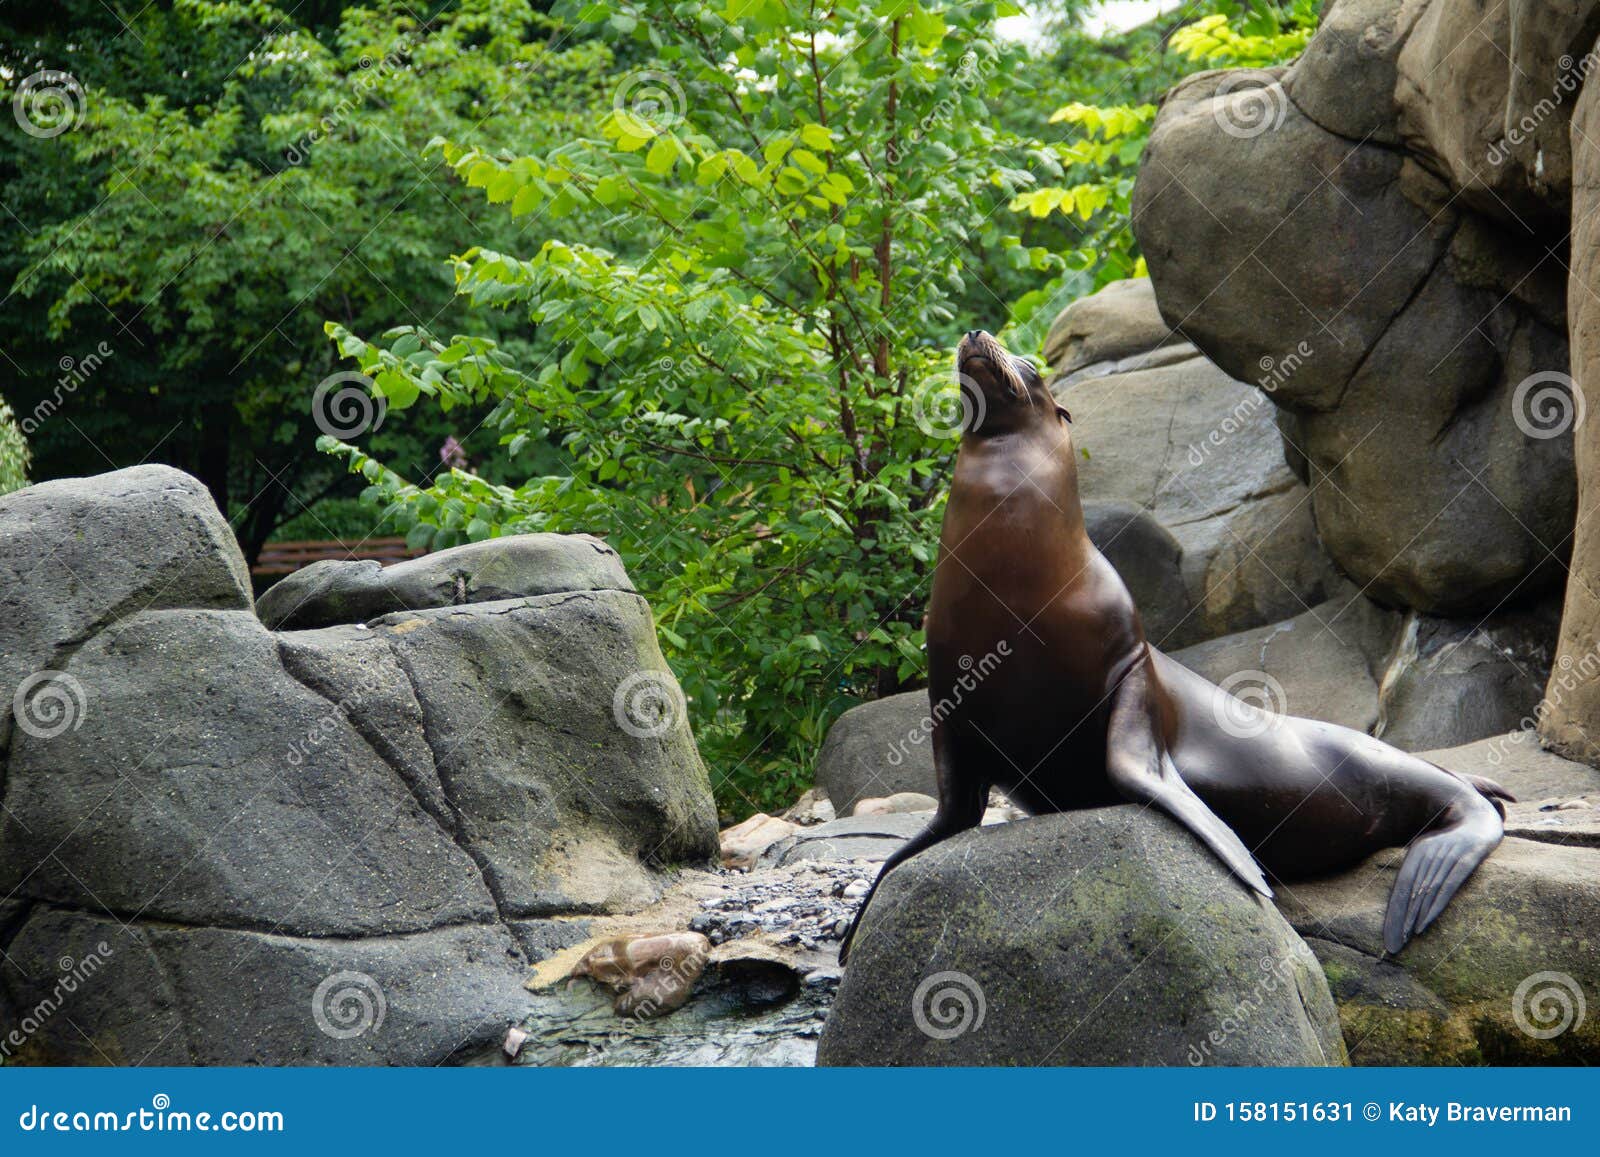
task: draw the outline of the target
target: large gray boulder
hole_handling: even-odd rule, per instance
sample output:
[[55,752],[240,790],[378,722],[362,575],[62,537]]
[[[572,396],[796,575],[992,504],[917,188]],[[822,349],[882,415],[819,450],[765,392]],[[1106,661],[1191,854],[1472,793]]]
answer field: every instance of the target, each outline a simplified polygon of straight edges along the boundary
[[[649,610],[607,548],[590,538],[505,539],[435,555],[397,580],[313,590],[283,617],[329,625],[274,634],[252,613],[237,548],[199,485],[173,471],[137,471],[35,488],[0,499],[0,574],[52,565],[48,543],[103,536],[106,563],[55,594],[55,609],[5,621],[8,663],[53,663],[0,753],[0,950],[0,1042],[15,1025],[28,1026],[19,1060],[72,1063],[436,1063],[491,1041],[528,1006],[518,978],[546,917],[632,910],[659,896],[663,868],[716,854],[715,809],[678,689],[657,648]],[[94,995],[61,1019],[39,1016],[66,960],[85,961],[95,953]],[[345,1035],[335,1013],[373,1004],[375,987],[388,1002],[388,1021]],[[311,996],[351,987],[359,989],[318,1019]],[[130,518],[143,524],[122,546],[109,529]],[[425,605],[387,614],[394,598]]]
[[355,936],[409,931],[492,919],[495,906],[473,861],[333,704],[285,673],[272,637],[249,612],[179,610],[139,613],[104,629],[81,648],[64,668],[87,692],[79,725],[56,736],[16,731],[7,765],[5,814],[0,819],[0,892],[63,907],[193,925],[267,929],[295,934]]
[[1234,1064],[1326,1065],[1346,1062],[1334,1007],[1316,959],[1273,908],[1238,884],[1193,837],[1167,817],[1132,805],[1006,823],[953,838],[908,861],[886,878],[864,920],[819,1049],[818,1063],[833,1065],[1069,1065]]
[[817,782],[826,792],[838,816],[849,816],[858,801],[906,792],[936,793],[936,783],[931,750],[932,725],[928,691],[924,689],[884,697],[847,710],[830,728],[818,757],[816,769]]
[[1346,582],[1334,598],[1286,621],[1202,643],[1176,652],[1172,657],[1220,686],[1247,688],[1252,695],[1265,694],[1278,710],[1367,731],[1404,750],[1417,751],[1466,743],[1522,726],[1535,712],[1550,668],[1557,623],[1552,604],[1459,621],[1383,610]]
[[[0,751],[10,732],[14,696],[28,679],[50,670],[105,625],[139,611],[184,608],[248,610],[252,607],[248,571],[230,528],[201,482],[168,466],[135,467],[97,478],[52,480],[7,495],[0,505],[0,691]],[[38,704],[32,694],[24,694],[25,707],[48,714],[55,707],[53,695]],[[45,691],[47,680],[32,685]]]
[[461,838],[480,864],[503,913],[519,917],[620,910],[650,902],[658,894],[653,868],[714,857],[718,849],[716,815],[678,686],[658,649],[648,606],[638,594],[616,590],[590,590],[387,616],[373,625],[392,650],[422,708],[423,731],[444,789],[460,819]]
[[[1293,415],[1284,432],[1306,467],[1317,534],[1337,565],[1380,602],[1439,615],[1482,615],[1508,599],[1533,600],[1559,583],[1561,554],[1574,517],[1574,478],[1566,390],[1565,269],[1536,244],[1540,216],[1566,218],[1562,177],[1540,177],[1537,148],[1501,164],[1494,159],[1527,110],[1508,84],[1528,51],[1571,14],[1545,23],[1536,6],[1501,5],[1493,14],[1444,0],[1339,0],[1299,64],[1288,70],[1235,70],[1190,76],[1167,96],[1150,138],[1133,195],[1133,218],[1163,316],[1228,374],[1262,381],[1273,402]],[[1553,81],[1554,57],[1526,75]]]
[[[344,939],[290,936],[268,930],[178,926],[41,906],[8,947],[7,986],[16,994],[15,1025],[24,1042],[9,1052],[12,1063],[153,1066],[220,1065],[436,1065],[493,1047],[530,1007],[524,960],[504,926],[458,924],[423,932]],[[58,983],[79,977],[59,1012],[44,1002]]]
[[1352,589],[1286,621],[1205,642],[1173,653],[1173,659],[1220,686],[1248,685],[1251,694],[1265,694],[1275,710],[1370,732],[1380,719],[1380,680],[1396,617],[1357,597]]

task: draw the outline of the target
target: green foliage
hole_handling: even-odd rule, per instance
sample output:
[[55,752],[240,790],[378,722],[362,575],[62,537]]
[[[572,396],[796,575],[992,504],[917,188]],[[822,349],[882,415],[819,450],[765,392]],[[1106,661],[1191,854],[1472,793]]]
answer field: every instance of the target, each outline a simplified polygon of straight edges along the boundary
[[[1050,124],[1067,123],[1080,129],[1083,136],[1058,150],[1070,178],[1078,178],[1071,186],[1048,186],[1018,195],[1009,207],[1040,219],[1054,212],[1076,217],[1083,223],[1078,245],[1068,255],[1070,269],[1079,276],[1070,283],[1080,294],[1094,291],[1115,280],[1146,275],[1143,259],[1138,256],[1130,225],[1130,200],[1138,163],[1157,109],[1154,104],[1100,106],[1074,102],[1057,110],[1050,118]],[[1044,332],[1061,306],[1057,283],[1045,287],[1018,301],[1014,314],[1020,332],[1008,335],[1019,348],[1036,349],[1043,344]]]
[[[541,441],[561,447],[560,470],[510,486],[456,470],[423,486],[366,452],[324,440],[414,525],[412,541],[439,546],[532,529],[601,532],[618,549],[656,611],[662,643],[690,698],[696,731],[725,805],[734,811],[784,804],[805,784],[826,724],[850,702],[910,686],[923,677],[921,618],[961,402],[947,361],[971,252],[1038,273],[1060,268],[1056,257],[1018,244],[1002,212],[1012,196],[1060,168],[1052,150],[996,127],[987,107],[1024,63],[1021,48],[990,35],[1000,5],[848,0],[811,13],[803,5],[718,3],[584,5],[580,16],[644,58],[645,68],[621,80],[610,106],[570,137],[533,152],[496,152],[472,140],[438,143],[460,180],[545,239],[525,255],[478,245],[454,260],[457,292],[476,307],[506,310],[526,321],[547,357],[527,358],[495,341],[406,325],[371,341],[336,323],[328,331],[394,409],[493,405],[489,423],[512,454]],[[609,244],[587,242],[577,214],[609,212]]]
[[1285,8],[1262,4],[1250,5],[1238,14],[1213,13],[1177,30],[1170,39],[1171,49],[1190,61],[1209,67],[1270,67],[1295,58],[1302,52],[1316,28],[1319,16],[1315,0],[1296,0]]
[[[0,247],[0,279],[12,290],[0,340],[23,373],[5,388],[21,415],[48,401],[51,415],[31,424],[36,471],[46,476],[133,464],[152,455],[200,475],[233,516],[249,554],[286,518],[304,517],[326,495],[355,495],[353,480],[314,449],[313,387],[338,367],[321,329],[326,318],[362,328],[407,319],[495,334],[502,319],[458,308],[444,255],[464,236],[509,245],[518,227],[420,154],[434,133],[462,132],[495,147],[561,136],[577,110],[604,100],[612,51],[593,37],[572,38],[527,0],[463,0],[421,27],[414,0],[379,0],[361,7],[260,0],[176,0],[129,15],[129,32],[100,4],[74,5],[73,25],[39,18],[0,38],[9,60],[0,88],[8,105],[23,77],[40,68],[71,72],[81,86],[80,116],[68,131],[43,139],[25,133],[8,114],[0,124],[0,197],[10,210],[8,244]],[[482,413],[391,419],[370,436],[370,445],[418,472],[438,466],[437,447],[450,432],[464,440]],[[58,362],[64,353],[80,361],[103,342],[112,352],[95,371],[63,393]]]
[[11,410],[4,398],[0,396],[0,494],[5,494],[26,485],[29,460],[28,446]]

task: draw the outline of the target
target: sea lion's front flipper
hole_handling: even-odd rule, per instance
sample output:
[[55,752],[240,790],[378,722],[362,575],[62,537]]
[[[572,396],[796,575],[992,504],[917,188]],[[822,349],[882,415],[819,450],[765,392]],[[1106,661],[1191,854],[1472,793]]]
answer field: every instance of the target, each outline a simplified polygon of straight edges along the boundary
[[1172,761],[1159,730],[1152,665],[1148,652],[1123,679],[1114,693],[1107,738],[1107,770],[1112,786],[1129,801],[1158,805],[1201,839],[1241,880],[1269,899],[1273,894],[1259,865],[1237,835],[1185,784]]
[[932,737],[932,751],[938,783],[939,801],[934,817],[923,831],[906,842],[886,859],[859,906],[840,945],[839,961],[842,966],[847,963],[857,930],[880,884],[895,866],[950,836],[980,825],[988,799],[988,785],[972,768],[958,768],[949,729],[942,719],[934,718]]
[[1391,893],[1384,921],[1384,948],[1391,955],[1398,953],[1413,936],[1429,928],[1470,875],[1500,842],[1504,832],[1499,825],[1468,820],[1417,838],[1408,849]]

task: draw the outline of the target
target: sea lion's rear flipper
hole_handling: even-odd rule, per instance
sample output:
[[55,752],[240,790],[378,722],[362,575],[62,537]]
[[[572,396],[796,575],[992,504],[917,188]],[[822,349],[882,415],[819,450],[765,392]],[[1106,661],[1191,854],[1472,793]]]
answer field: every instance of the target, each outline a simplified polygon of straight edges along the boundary
[[1413,936],[1427,929],[1477,867],[1499,843],[1503,834],[1498,825],[1475,823],[1469,820],[1423,836],[1410,844],[1391,893],[1384,921],[1384,948],[1391,955],[1398,953]]
[[1147,654],[1123,679],[1114,693],[1107,740],[1107,770],[1112,786],[1128,800],[1160,807],[1194,833],[1245,883],[1269,899],[1273,894],[1261,869],[1240,839],[1184,782],[1168,753],[1158,727],[1153,669]]
[[1495,807],[1503,821],[1506,817],[1505,802],[1517,802],[1517,797],[1497,782],[1489,778],[1465,773],[1452,773],[1462,780],[1484,797]]

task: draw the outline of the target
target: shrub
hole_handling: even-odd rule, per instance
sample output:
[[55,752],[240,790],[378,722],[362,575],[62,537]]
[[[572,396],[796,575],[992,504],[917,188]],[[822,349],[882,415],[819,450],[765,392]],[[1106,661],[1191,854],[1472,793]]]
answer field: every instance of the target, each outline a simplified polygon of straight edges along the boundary
[[[949,343],[967,323],[953,313],[975,258],[1053,272],[1061,261],[1012,237],[1005,206],[1040,173],[1059,175],[1058,149],[999,130],[989,108],[1024,51],[991,35],[1002,5],[846,0],[823,9],[768,3],[589,4],[581,12],[647,64],[625,78],[589,132],[530,155],[486,152],[465,141],[436,142],[460,178],[544,238],[527,256],[473,247],[454,261],[457,291],[479,306],[517,311],[544,360],[518,359],[493,341],[403,326],[372,342],[335,324],[329,332],[394,408],[492,403],[491,422],[510,452],[543,440],[562,448],[561,469],[510,487],[459,470],[414,483],[356,448],[328,440],[413,527],[412,540],[435,547],[533,529],[600,532],[617,547],[656,611],[662,643],[689,696],[696,730],[724,804],[735,812],[785,803],[805,783],[826,726],[850,702],[914,685],[923,675],[921,619],[963,401],[949,368]],[[612,243],[605,248],[560,237],[561,221],[597,206],[612,214]]]

